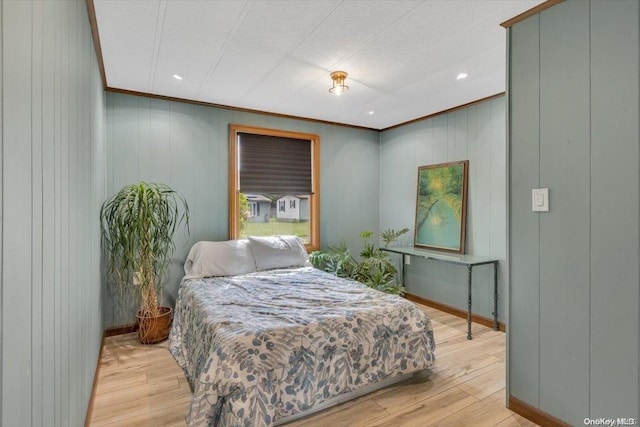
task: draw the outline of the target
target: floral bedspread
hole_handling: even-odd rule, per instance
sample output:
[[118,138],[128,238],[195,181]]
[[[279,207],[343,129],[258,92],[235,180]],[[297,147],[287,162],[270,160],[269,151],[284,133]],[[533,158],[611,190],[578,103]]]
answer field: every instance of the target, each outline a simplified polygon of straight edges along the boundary
[[403,298],[378,292],[356,282],[339,278],[311,267],[273,270],[236,276],[201,279],[184,279],[180,286],[169,344],[171,353],[185,372],[193,391],[193,397],[186,416],[188,426],[270,426],[277,420],[301,412],[334,396],[351,391],[383,379],[424,369],[434,362],[435,343],[429,318],[416,306]]

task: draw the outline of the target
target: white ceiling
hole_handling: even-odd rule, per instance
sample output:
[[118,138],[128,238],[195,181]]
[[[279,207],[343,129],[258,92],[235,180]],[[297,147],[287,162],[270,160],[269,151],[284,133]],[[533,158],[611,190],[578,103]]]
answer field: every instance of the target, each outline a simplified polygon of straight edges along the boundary
[[[263,0],[93,0],[108,87],[372,128],[383,129],[505,91],[506,31],[499,24],[543,2],[539,0],[428,0],[424,1],[292,0],[271,1]],[[328,74],[335,70],[347,71],[349,91],[340,97],[328,93],[332,82]],[[468,73],[467,79],[455,80],[460,72]],[[174,73],[183,76],[183,81],[175,80]]]

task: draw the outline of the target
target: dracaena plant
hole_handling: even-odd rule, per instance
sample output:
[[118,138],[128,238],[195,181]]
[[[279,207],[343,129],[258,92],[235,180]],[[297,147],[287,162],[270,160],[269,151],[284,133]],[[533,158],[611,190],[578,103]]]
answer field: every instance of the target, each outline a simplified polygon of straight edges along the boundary
[[104,202],[100,211],[102,246],[106,258],[107,274],[120,290],[121,297],[133,293],[138,297],[139,311],[143,316],[158,316],[161,300],[162,280],[167,268],[169,259],[175,248],[173,237],[180,224],[184,223],[188,235],[189,231],[189,210],[185,198],[164,184],[141,182],[126,186]]

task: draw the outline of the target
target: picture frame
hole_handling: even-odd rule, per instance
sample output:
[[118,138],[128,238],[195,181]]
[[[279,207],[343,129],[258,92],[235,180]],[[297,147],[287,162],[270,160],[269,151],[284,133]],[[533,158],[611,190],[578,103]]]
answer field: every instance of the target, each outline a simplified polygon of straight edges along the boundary
[[414,243],[415,247],[461,254],[465,253],[466,218],[468,173],[469,160],[422,166],[418,168]]

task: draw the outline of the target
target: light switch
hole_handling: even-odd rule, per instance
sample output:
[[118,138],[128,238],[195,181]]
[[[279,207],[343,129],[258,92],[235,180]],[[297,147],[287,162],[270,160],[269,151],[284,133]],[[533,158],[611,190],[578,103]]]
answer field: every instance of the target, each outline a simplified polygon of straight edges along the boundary
[[410,261],[411,259],[410,255],[405,254],[404,257],[404,264],[406,265],[410,265]]
[[549,211],[549,188],[541,188],[539,189],[532,189],[532,211],[537,212],[545,212]]

